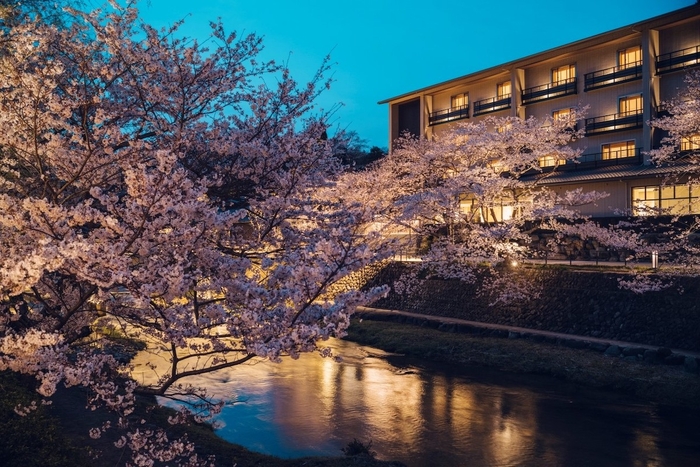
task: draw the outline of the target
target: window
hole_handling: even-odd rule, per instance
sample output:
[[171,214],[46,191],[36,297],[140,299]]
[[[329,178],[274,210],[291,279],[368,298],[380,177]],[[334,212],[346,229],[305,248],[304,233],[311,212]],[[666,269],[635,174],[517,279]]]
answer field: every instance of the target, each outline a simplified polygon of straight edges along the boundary
[[638,216],[646,216],[658,214],[660,189],[660,186],[645,186],[641,187],[632,187],[632,205],[633,215]]
[[642,95],[638,94],[639,95],[626,96],[619,98],[619,115],[622,116],[638,114],[643,112]]
[[483,200],[476,199],[472,194],[460,196],[460,212],[467,217],[470,222],[487,223],[502,222],[510,220],[516,217],[518,213],[514,205],[514,200],[505,197],[501,199],[497,199],[491,204],[487,205],[483,204]]
[[681,138],[681,151],[687,151],[696,150],[700,149],[700,134],[695,134],[697,135],[693,135],[686,137]]
[[511,93],[511,81],[505,81],[505,82],[497,84],[497,98],[500,99],[510,97]]
[[618,64],[620,69],[624,69],[634,67],[640,65],[642,61],[642,55],[641,46],[637,46],[629,48],[618,51]]
[[507,124],[496,126],[495,131],[500,134],[506,133],[506,132],[511,130],[512,128],[512,123],[505,123]]
[[563,122],[567,123],[565,130],[571,132],[576,131],[577,127],[576,121],[573,120],[574,116],[573,109],[571,108],[562,109],[556,110],[552,112],[552,119],[555,121]]
[[630,157],[635,157],[635,143],[634,139],[629,141],[612,143],[602,145],[602,160],[616,159]]
[[538,160],[539,166],[543,168],[546,167],[557,167],[566,164],[566,159],[559,158],[553,155],[547,155],[539,158]]
[[556,84],[558,83],[562,84],[569,81],[574,79],[576,75],[575,65],[565,65],[560,67],[552,69],[552,84]]
[[553,120],[558,121],[565,120],[569,119],[572,113],[572,109],[570,108],[564,108],[566,109],[561,109],[553,111],[552,116]]
[[450,107],[453,109],[458,109],[468,107],[468,93],[463,93],[451,96],[451,102]]
[[636,187],[632,188],[632,201],[633,215],[640,216],[645,216],[657,214],[669,214],[674,215],[695,214],[700,213],[700,186],[696,185],[682,184],[677,185],[651,186]]

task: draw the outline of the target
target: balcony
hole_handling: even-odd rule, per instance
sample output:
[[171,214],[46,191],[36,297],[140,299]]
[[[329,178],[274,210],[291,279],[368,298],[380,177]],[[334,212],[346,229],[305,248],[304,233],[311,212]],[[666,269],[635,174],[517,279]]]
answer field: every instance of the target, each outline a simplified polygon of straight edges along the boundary
[[510,93],[505,95],[499,96],[492,98],[484,99],[474,102],[473,116],[475,116],[511,108],[511,97]]
[[633,164],[642,162],[641,153],[641,148],[635,148],[634,150],[626,149],[615,151],[611,151],[607,153],[596,153],[579,156],[578,163],[572,165],[580,166],[579,169],[600,167],[612,165],[622,165]]
[[436,111],[429,114],[429,125],[432,126],[437,124],[444,123],[457,120],[469,118],[469,105],[467,104],[462,106],[449,108]]
[[609,86],[627,82],[637,80],[642,78],[642,62],[641,61],[623,66],[617,66],[585,74],[584,79],[584,91],[588,91]]
[[585,132],[587,136],[589,135],[616,131],[629,130],[643,127],[643,113],[641,111],[636,111],[590,118],[586,118],[585,123]]
[[554,170],[559,171],[579,171],[619,165],[640,165],[643,161],[640,148],[637,148],[632,151],[628,150],[618,151],[614,151],[611,153],[602,153],[586,154],[578,157],[577,162],[570,161],[565,164],[557,165],[552,165],[541,168],[542,172],[549,172]]
[[661,74],[689,67],[700,65],[700,46],[695,46],[684,49],[657,56],[656,61],[656,73]]
[[572,78],[525,89],[522,92],[522,104],[528,104],[547,100],[577,93],[577,78]]

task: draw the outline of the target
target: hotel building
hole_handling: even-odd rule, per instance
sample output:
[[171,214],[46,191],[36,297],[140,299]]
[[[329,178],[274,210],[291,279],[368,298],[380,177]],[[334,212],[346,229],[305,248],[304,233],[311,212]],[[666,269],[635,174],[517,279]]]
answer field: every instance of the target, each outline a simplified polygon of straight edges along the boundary
[[[559,47],[384,100],[379,104],[389,104],[389,145],[405,130],[423,138],[433,138],[458,121],[478,121],[487,115],[542,119],[547,116],[556,117],[566,114],[575,106],[588,106],[587,115],[577,125],[586,135],[570,144],[582,152],[577,163],[558,164],[553,158],[539,160],[543,171],[556,171],[539,182],[558,192],[579,188],[607,192],[610,196],[594,205],[580,207],[581,213],[597,217],[609,217],[621,212],[644,215],[646,208],[667,208],[677,214],[694,214],[700,212],[700,187],[679,183],[664,186],[663,180],[671,168],[651,165],[647,152],[659,145],[663,136],[659,130],[652,129],[646,122],[663,115],[662,103],[683,93],[686,70],[700,66],[700,3],[688,7]],[[688,139],[678,151],[700,149],[700,136]]]

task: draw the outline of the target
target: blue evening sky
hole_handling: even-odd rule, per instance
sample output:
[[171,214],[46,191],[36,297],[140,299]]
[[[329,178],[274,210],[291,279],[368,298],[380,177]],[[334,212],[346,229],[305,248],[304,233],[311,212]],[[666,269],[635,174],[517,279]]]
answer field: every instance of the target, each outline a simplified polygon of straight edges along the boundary
[[335,82],[318,103],[325,109],[340,101],[344,105],[333,117],[334,126],[356,131],[370,146],[388,147],[388,105],[377,105],[378,101],[575,41],[693,4],[696,0],[588,0],[584,2],[564,2],[560,0],[514,1],[443,0],[439,2],[420,0],[353,0],[349,1],[287,0],[142,0],[140,8],[146,21],[159,28],[185,18],[184,34],[202,39],[208,37],[208,21],[220,17],[228,30],[262,35],[266,47],[260,57],[288,63],[293,75],[300,83],[308,80],[328,53],[333,58]]

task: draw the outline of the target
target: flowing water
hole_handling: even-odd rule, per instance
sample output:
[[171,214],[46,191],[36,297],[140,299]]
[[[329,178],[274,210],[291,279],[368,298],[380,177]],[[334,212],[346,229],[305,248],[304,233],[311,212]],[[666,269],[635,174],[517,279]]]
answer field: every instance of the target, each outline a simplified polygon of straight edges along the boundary
[[547,377],[508,375],[483,369],[451,368],[389,355],[379,350],[342,341],[332,341],[333,352],[343,356],[343,363],[310,355],[278,364],[259,362],[192,380],[194,384],[204,384],[217,394],[233,398],[237,402],[224,409],[219,418],[221,426],[217,432],[223,438],[257,451],[284,457],[297,457],[313,455],[342,455],[341,448],[354,438],[364,442],[372,440],[372,448],[381,459],[402,461],[410,467],[467,466],[592,466],[671,467],[700,466],[700,411],[680,410],[633,402],[622,396],[581,389]]

